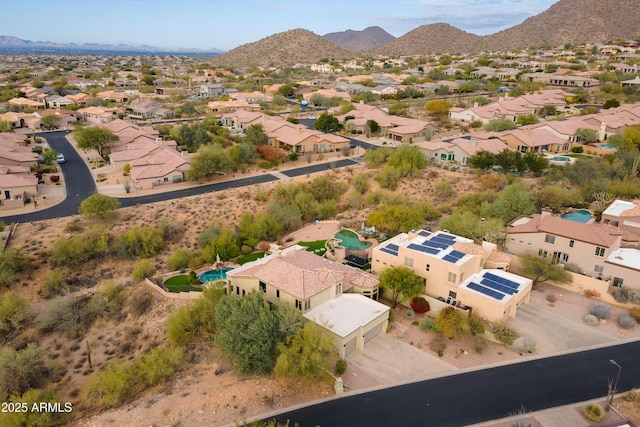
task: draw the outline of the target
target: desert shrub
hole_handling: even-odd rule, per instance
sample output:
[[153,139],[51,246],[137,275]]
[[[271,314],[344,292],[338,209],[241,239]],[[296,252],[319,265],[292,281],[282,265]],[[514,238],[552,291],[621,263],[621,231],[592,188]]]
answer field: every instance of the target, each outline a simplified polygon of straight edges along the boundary
[[446,348],[446,341],[443,336],[442,334],[437,334],[439,335],[430,340],[429,344],[429,348],[433,351],[437,353],[439,357],[442,357]]
[[185,307],[181,307],[173,311],[172,311],[165,325],[168,339],[171,344],[181,346],[186,346],[198,330],[197,323],[189,308]]
[[575,146],[571,148],[571,152],[574,153],[583,153],[583,147],[581,146]]
[[167,260],[167,267],[169,271],[176,271],[188,268],[190,260],[193,255],[191,251],[182,249],[184,250],[179,250],[170,255]]
[[144,228],[134,227],[121,236],[117,239],[113,248],[114,255],[120,258],[129,259],[137,257],[148,258],[155,256],[164,248],[164,239],[162,230],[158,228]]
[[632,316],[635,320],[640,322],[640,307],[635,307],[631,309],[630,308],[629,315]]
[[107,318],[119,313],[121,311],[124,300],[123,287],[116,285],[111,281],[107,281],[103,285],[102,289],[95,293],[87,305],[85,309],[88,318],[92,319],[98,317],[103,318]]
[[602,302],[598,302],[591,305],[589,310],[591,314],[600,319],[608,319],[611,317],[612,313],[611,307],[607,304]]
[[339,376],[343,375],[345,372],[347,367],[347,363],[346,360],[342,359],[338,359],[335,364],[335,374]]
[[127,304],[131,311],[134,315],[139,316],[145,313],[151,306],[153,302],[153,298],[152,291],[144,287],[141,287],[132,293],[130,297],[127,300]]
[[156,347],[140,359],[135,365],[136,371],[134,376],[148,385],[155,385],[159,383],[165,378],[173,374],[176,369],[184,362],[184,356],[182,350],[178,348],[166,348]]
[[595,403],[588,403],[583,409],[583,413],[585,417],[592,421],[597,422],[601,421],[604,417],[604,413],[603,409],[599,404]]
[[81,330],[81,307],[80,300],[73,296],[68,296],[55,298],[49,301],[46,306],[35,318],[35,322],[39,329],[45,332],[51,332],[53,331],[62,332],[72,337],[77,336]]
[[414,310],[410,308],[405,310],[404,315],[406,318],[410,319],[414,318],[416,314]]
[[557,301],[557,299],[556,295],[552,294],[547,294],[546,299],[549,302],[553,303]]
[[411,300],[410,305],[411,309],[412,308],[414,312],[418,314],[422,314],[430,311],[430,306],[428,302],[425,298],[421,297],[415,297]]
[[96,193],[83,200],[79,209],[80,214],[90,218],[105,219],[113,215],[116,210],[120,207],[120,203],[117,199],[98,193]]
[[467,313],[452,307],[447,307],[441,310],[435,322],[437,329],[450,338],[462,337],[471,334]]
[[633,388],[623,395],[623,400],[627,401],[628,402],[634,402],[638,400],[638,397],[639,395],[636,389],[634,388]]
[[134,366],[118,359],[113,359],[101,371],[97,373],[87,381],[81,391],[81,401],[84,407],[102,406],[114,407],[120,404],[132,395],[134,389],[135,371]]
[[636,326],[637,322],[636,319],[628,314],[623,314],[619,316],[618,317],[617,322],[620,327],[624,329],[630,329]]
[[29,316],[29,304],[25,299],[11,292],[6,292],[0,299],[0,335],[18,329],[21,325]]
[[135,266],[133,270],[132,276],[134,280],[139,281],[143,280],[143,279],[152,277],[156,270],[155,266],[148,260],[145,259],[138,262]]
[[58,268],[51,271],[45,278],[39,290],[40,295],[47,299],[66,294],[68,291],[67,277],[69,276],[69,271],[65,268]]
[[379,184],[381,188],[395,190],[401,177],[401,172],[397,169],[390,167],[386,166],[376,174],[374,178]]
[[512,344],[519,336],[514,330],[502,324],[498,324],[493,327],[492,332],[498,341],[508,345]]
[[481,319],[475,316],[470,316],[469,319],[469,323],[470,331],[472,335],[480,335],[484,333],[485,331],[485,322]]
[[584,290],[584,295],[589,298],[597,299],[601,297],[600,292],[593,290],[586,289],[588,290]]
[[106,229],[100,225],[89,229],[81,235],[70,237],[72,238],[62,237],[54,242],[49,253],[49,260],[53,266],[78,266],[84,264],[88,261],[94,259],[98,259],[107,255],[110,248],[110,239]]
[[485,350],[487,346],[487,342],[486,341],[482,336],[477,335],[473,337],[473,342],[474,350],[475,352],[480,354],[481,353]]
[[361,194],[365,194],[369,190],[370,186],[370,179],[369,175],[363,172],[361,172],[356,174],[351,178],[351,182],[354,188],[357,192]]
[[536,344],[535,340],[529,336],[521,336],[514,340],[512,344],[508,345],[508,348],[513,351],[520,353],[528,353],[532,352],[535,348]]
[[422,331],[427,332],[433,332],[437,331],[436,324],[435,326],[435,321],[427,317],[426,317],[419,323],[419,327]]
[[40,348],[34,343],[29,343],[26,347],[21,350],[16,350],[8,346],[3,347],[0,353],[0,392],[9,394],[16,393],[22,393],[33,388],[38,388],[45,384],[52,368],[46,364],[45,358],[46,354],[46,350]]
[[586,314],[588,315],[584,316],[583,320],[587,325],[592,326],[598,326],[599,324],[598,318],[595,316],[590,314]]

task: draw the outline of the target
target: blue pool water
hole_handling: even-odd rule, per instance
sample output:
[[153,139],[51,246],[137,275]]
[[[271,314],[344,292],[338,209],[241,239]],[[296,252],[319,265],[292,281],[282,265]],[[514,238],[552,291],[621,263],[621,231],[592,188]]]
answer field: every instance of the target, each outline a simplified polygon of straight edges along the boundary
[[561,218],[582,223],[587,223],[591,218],[591,214],[589,211],[585,210],[580,210],[572,212],[563,214]]
[[226,280],[226,272],[232,270],[232,268],[225,268],[225,269],[205,271],[198,276],[199,280],[203,283],[220,280]]
[[570,157],[562,156],[555,156],[551,158],[550,157],[549,161],[562,162],[570,162],[571,160],[571,158]]
[[333,236],[341,241],[340,245],[348,250],[364,250],[372,246],[372,242],[362,241],[359,240],[359,235],[352,231],[347,229],[343,229],[335,233]]

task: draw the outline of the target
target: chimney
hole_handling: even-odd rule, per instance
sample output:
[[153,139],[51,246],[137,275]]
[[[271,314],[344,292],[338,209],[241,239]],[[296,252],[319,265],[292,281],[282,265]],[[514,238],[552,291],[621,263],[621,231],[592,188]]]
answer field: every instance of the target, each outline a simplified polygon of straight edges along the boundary
[[476,108],[480,105],[479,104],[478,102],[474,102],[474,103],[473,107]]
[[477,144],[478,142],[476,138],[471,138],[470,141],[472,146],[477,147]]
[[543,208],[542,208],[540,216],[541,218],[541,220],[548,217],[552,216],[552,209],[547,207]]

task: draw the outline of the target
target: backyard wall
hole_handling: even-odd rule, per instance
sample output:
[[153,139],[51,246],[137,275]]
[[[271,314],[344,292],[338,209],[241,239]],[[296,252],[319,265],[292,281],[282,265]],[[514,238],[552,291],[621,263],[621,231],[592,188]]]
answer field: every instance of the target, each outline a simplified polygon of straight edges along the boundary
[[166,292],[160,287],[147,278],[145,278],[144,283],[153,290],[160,295],[164,297],[175,299],[190,300],[198,299],[202,296],[202,292],[179,292],[181,293]]

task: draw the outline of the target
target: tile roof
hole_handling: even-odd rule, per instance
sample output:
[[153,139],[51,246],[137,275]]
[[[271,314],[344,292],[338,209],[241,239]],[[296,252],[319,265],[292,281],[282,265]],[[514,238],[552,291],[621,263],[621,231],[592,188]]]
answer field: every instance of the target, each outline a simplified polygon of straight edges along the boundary
[[271,255],[246,264],[239,268],[228,272],[227,277],[252,277],[270,284],[295,297],[304,300],[318,294],[337,282],[342,282],[342,290],[346,291],[355,286],[373,288],[379,285],[379,278],[372,274],[338,263],[308,252],[303,248],[296,245],[283,251],[279,255]]

